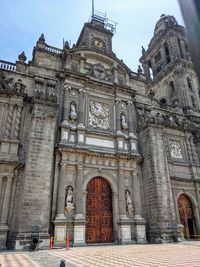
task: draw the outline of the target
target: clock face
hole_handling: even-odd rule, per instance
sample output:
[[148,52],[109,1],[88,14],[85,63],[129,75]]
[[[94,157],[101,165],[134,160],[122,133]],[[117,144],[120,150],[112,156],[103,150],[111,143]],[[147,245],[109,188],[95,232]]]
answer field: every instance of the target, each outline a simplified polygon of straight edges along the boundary
[[98,38],[96,38],[95,37],[94,42],[95,47],[100,48],[100,49],[105,48],[105,44],[104,41]]

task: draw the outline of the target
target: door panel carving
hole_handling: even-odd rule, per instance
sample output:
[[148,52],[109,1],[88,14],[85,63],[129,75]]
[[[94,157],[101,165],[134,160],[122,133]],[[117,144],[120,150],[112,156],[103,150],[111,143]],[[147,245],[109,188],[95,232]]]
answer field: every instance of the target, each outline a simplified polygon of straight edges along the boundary
[[190,200],[186,195],[182,194],[179,198],[178,200],[178,204],[180,219],[181,223],[184,227],[184,237],[187,239],[193,239],[195,234],[195,230],[194,217],[192,204]]
[[104,179],[100,177],[95,177],[88,183],[87,187],[86,210],[86,243],[104,243],[113,241],[113,226],[112,203],[112,193],[111,188],[108,182]]

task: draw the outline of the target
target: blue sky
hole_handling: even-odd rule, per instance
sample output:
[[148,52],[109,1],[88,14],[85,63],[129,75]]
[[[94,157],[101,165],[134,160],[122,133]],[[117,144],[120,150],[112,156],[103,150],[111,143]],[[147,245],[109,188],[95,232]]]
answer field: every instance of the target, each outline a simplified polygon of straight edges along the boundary
[[[45,34],[46,43],[56,47],[62,48],[63,39],[71,41],[71,45],[76,42],[84,23],[87,22],[91,14],[91,0],[7,0],[0,0],[0,8],[1,12],[0,21],[0,59],[6,60],[11,62],[15,62],[19,54],[24,51],[30,61],[32,57],[32,50],[42,32]],[[119,58],[123,60],[133,71],[137,70],[138,62],[141,55],[141,46],[147,47],[153,34],[154,27],[161,14],[167,14],[174,15],[179,23],[183,26],[183,22],[177,0],[95,0],[95,9],[102,12],[106,12],[108,18],[118,23],[116,32],[113,38],[113,50]]]

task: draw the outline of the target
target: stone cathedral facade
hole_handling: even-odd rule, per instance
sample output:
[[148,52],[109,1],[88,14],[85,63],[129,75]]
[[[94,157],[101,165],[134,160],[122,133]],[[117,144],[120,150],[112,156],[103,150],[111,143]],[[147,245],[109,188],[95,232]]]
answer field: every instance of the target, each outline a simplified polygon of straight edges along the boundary
[[141,66],[136,73],[132,71],[112,52],[112,39],[114,27],[105,18],[94,14],[90,22],[85,23],[76,44],[71,47],[67,41],[62,50],[48,45],[42,33],[34,48],[32,60],[27,63],[25,53],[20,54],[15,64],[1,60],[0,66],[0,248],[29,249],[31,233],[39,232],[39,248],[49,247],[49,237],[54,235],[54,245],[64,246],[67,234],[73,246],[97,243],[160,243],[186,239],[194,239],[200,232],[200,90],[190,56],[188,44],[183,27],[179,25],[173,16],[162,15],[155,27],[154,34],[147,49],[142,48]]

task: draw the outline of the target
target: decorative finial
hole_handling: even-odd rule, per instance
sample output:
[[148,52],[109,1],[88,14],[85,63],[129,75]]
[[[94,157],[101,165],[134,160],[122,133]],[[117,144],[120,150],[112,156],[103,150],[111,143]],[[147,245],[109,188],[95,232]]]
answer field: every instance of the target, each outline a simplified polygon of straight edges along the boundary
[[42,32],[41,36],[40,36],[38,41],[41,43],[45,43],[45,38],[43,33]]
[[144,55],[145,51],[145,49],[142,45],[142,55]]
[[24,52],[24,50],[18,57],[18,58],[20,62],[21,63],[25,63],[25,62],[27,58]]

